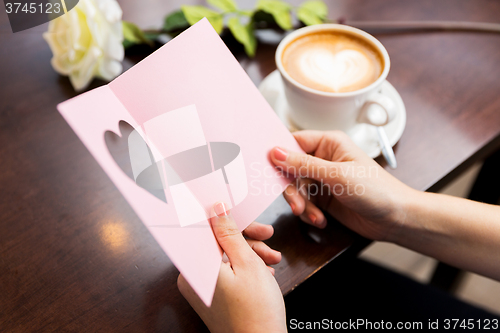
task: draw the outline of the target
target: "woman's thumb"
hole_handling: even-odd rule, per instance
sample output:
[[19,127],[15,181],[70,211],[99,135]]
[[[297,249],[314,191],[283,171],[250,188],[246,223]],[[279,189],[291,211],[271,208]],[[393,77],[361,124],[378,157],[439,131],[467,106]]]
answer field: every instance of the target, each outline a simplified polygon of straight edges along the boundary
[[219,244],[227,256],[233,267],[237,266],[243,263],[245,259],[254,254],[250,247],[239,230],[226,204],[222,202],[218,202],[213,207],[213,216],[210,220],[214,234]]
[[274,164],[279,167],[288,174],[313,179],[319,181],[323,181],[327,179],[331,173],[333,167],[335,167],[335,163],[307,154],[302,153],[290,152],[283,148],[275,147],[271,153],[271,158]]

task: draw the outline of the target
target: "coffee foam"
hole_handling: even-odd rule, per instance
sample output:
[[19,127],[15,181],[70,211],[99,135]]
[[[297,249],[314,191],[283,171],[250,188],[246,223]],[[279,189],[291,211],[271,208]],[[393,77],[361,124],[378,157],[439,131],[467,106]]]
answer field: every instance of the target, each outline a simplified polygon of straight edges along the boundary
[[382,72],[382,63],[380,55],[369,45],[361,40],[346,34],[326,32],[322,32],[303,36],[290,43],[285,50],[282,57],[284,67],[293,79],[313,89],[329,92],[345,92],[354,91],[365,87],[376,81]]

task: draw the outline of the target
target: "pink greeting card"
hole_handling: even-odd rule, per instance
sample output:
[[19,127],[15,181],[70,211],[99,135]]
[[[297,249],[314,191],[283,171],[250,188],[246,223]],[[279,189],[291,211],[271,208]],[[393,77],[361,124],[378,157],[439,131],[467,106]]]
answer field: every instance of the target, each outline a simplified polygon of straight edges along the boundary
[[[276,172],[269,160],[269,152],[276,145],[300,152],[299,147],[206,19],[203,19],[106,86],[98,88],[60,104],[59,111],[130,204],[162,248],[204,302],[210,306],[216,284],[222,255],[208,222],[213,204],[221,200],[228,204],[240,230],[244,229],[282,193],[289,181]],[[126,139],[128,144],[129,172],[125,172],[115,161],[106,144],[105,134],[111,132],[121,137],[119,122],[128,123],[133,129]]]

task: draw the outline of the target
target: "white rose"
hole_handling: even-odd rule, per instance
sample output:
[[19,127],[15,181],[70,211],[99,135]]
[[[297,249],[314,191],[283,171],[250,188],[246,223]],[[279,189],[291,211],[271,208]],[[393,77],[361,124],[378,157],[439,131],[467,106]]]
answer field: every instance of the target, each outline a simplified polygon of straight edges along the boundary
[[48,43],[53,53],[51,64],[58,73],[69,76],[71,82],[75,90],[79,91],[87,87],[94,77],[98,77],[110,81],[122,72],[122,61],[124,56],[122,24],[122,11],[116,0],[81,0],[72,10],[50,22],[48,32],[44,33],[44,38]]

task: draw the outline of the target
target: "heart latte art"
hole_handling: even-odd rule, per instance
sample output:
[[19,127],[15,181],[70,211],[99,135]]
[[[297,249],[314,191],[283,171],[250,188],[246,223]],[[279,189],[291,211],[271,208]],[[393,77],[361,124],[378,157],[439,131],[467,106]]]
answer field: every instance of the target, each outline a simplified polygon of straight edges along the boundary
[[288,45],[283,54],[283,64],[286,71],[294,80],[313,89],[328,92],[345,92],[354,91],[365,87],[376,81],[382,72],[382,63],[380,55],[368,44],[354,37],[342,34],[328,33],[316,33],[301,37]]

